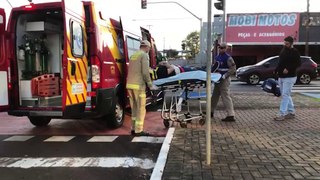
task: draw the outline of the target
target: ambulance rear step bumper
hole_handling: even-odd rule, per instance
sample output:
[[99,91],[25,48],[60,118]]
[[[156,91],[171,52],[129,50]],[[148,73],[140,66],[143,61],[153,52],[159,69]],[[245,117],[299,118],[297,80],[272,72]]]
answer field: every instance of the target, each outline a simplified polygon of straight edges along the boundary
[[21,110],[10,110],[12,111],[8,111],[9,116],[10,115],[17,116],[39,116],[48,117],[57,118],[61,118],[63,115],[62,111],[37,111]]

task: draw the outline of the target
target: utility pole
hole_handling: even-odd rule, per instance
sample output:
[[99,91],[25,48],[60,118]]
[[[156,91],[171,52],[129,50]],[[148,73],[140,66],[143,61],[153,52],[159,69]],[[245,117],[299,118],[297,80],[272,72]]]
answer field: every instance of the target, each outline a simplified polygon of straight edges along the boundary
[[223,22],[223,31],[222,42],[226,42],[226,0],[224,0],[223,3],[223,20],[222,18]]
[[306,40],[305,45],[305,56],[309,56],[309,32],[310,26],[309,28],[310,24],[310,14],[309,10],[310,4],[309,0],[307,0],[307,13],[306,28],[306,38],[305,42]]
[[206,102],[206,159],[207,165],[210,165],[211,163],[211,115],[210,117],[211,111],[211,95],[212,97],[211,88],[211,72],[212,56],[211,52],[212,42],[212,38],[211,34],[212,24],[211,16],[212,12],[212,0],[208,0],[208,12],[207,35],[207,48],[206,52],[207,58],[207,65],[206,70],[207,74],[206,85],[207,83],[206,90],[206,95],[207,93]]

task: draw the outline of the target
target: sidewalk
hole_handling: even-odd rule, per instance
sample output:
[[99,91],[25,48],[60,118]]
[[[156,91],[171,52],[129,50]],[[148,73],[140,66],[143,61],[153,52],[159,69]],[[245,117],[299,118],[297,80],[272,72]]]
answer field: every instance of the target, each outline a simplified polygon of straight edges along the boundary
[[206,165],[206,137],[205,126],[201,126],[195,123],[188,125],[188,128],[180,128],[179,125],[175,125],[175,129],[164,170],[162,175],[162,179],[169,180],[191,180],[236,179],[320,179],[320,101],[300,94],[294,94],[293,97],[297,110],[295,119],[278,122],[272,119],[277,114],[280,99],[267,93],[251,93],[249,94],[239,93],[233,94],[233,98],[236,114],[236,122],[222,122],[219,120],[225,116],[221,102],[215,115],[215,119],[212,121],[211,136],[212,140],[211,159],[211,165]]

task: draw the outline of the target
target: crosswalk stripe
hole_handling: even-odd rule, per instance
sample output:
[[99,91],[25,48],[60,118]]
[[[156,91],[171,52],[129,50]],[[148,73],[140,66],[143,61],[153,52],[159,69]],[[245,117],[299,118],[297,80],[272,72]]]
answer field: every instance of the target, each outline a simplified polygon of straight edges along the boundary
[[[142,143],[163,143],[163,142],[165,138],[163,137],[162,137],[143,136],[139,137],[134,137],[131,141],[131,142]],[[91,143],[98,142],[112,142],[116,140],[119,136],[92,136],[91,138],[86,141],[87,142]],[[47,142],[68,142],[77,136],[52,136],[42,141]],[[35,137],[36,136],[30,136],[24,135],[26,136],[15,135],[17,136],[12,136],[5,139],[2,141],[9,142],[23,142]]]
[[153,143],[163,143],[164,139],[164,137],[152,137],[146,136],[142,136],[140,137],[134,137],[132,140],[132,142],[138,142]]
[[22,168],[26,169],[30,168],[57,167],[66,167],[70,168],[83,167],[93,167],[112,168],[121,167],[125,168],[138,167],[144,169],[152,169],[155,164],[152,160],[148,159],[144,159],[132,157],[83,157],[85,158],[79,157],[57,157],[45,158],[41,157],[37,158],[24,158],[16,157],[12,158],[8,157],[2,157],[0,160],[0,168]]
[[49,138],[43,141],[47,142],[67,142],[74,138],[76,136],[53,136]]
[[91,138],[86,142],[112,142],[119,136],[95,136]]
[[34,137],[35,136],[12,136],[10,137],[3,140],[4,141],[26,141]]

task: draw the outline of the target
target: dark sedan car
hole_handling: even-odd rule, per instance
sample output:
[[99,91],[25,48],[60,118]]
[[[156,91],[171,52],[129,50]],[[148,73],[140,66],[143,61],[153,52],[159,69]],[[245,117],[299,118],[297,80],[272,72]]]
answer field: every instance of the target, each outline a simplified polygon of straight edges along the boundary
[[[243,82],[246,82],[253,85],[259,84],[259,82],[265,80],[269,78],[276,78],[274,73],[273,73],[277,65],[279,60],[279,56],[274,56],[263,60],[254,65],[244,66],[246,67],[241,67],[237,69],[236,74],[237,79]],[[301,56],[301,65],[297,70],[297,83],[306,84],[310,84],[311,80],[317,77],[317,64],[310,58],[312,57],[305,56]]]

